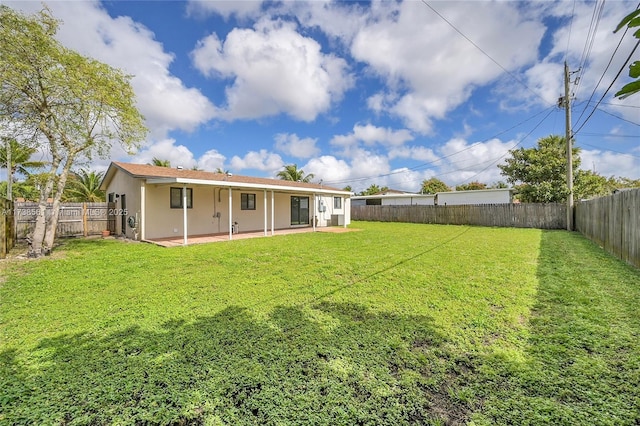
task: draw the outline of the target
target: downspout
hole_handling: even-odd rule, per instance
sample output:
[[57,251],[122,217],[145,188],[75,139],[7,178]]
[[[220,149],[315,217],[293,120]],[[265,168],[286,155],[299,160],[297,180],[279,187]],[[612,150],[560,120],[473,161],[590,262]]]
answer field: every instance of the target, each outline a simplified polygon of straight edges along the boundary
[[271,193],[271,234],[272,236],[275,235],[274,227],[275,221],[275,213],[274,215],[275,209],[275,205],[274,190],[272,190]]

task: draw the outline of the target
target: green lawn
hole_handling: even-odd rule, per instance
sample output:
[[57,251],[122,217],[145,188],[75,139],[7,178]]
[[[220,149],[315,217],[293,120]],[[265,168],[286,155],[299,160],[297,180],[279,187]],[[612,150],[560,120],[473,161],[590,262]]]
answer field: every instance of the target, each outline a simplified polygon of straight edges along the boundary
[[2,261],[0,283],[0,424],[274,425],[531,424],[634,425],[640,423],[640,272],[603,253],[579,234],[557,231],[357,222],[360,232],[300,234],[167,249],[112,240],[65,241],[52,258],[35,261]]

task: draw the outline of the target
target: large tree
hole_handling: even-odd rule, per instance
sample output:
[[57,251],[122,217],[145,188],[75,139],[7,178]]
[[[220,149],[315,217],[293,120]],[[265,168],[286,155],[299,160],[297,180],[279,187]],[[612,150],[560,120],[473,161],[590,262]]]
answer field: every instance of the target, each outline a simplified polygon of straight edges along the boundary
[[487,189],[487,184],[478,181],[474,181],[466,184],[457,185],[455,189],[458,191],[481,190]]
[[[6,6],[0,6],[0,122],[9,123],[21,129],[31,129],[50,160],[45,184],[40,188],[39,211],[33,235],[33,255],[38,256],[52,248],[57,225],[61,198],[71,169],[76,162],[89,161],[96,156],[106,158],[113,143],[117,142],[132,153],[147,133],[143,118],[135,107],[135,97],[130,82],[131,77],[119,70],[65,48],[55,38],[59,23],[46,8],[36,15],[25,16]],[[53,199],[52,212],[48,221],[45,214],[49,197]]]
[[[538,140],[537,146],[530,148],[520,148],[510,151],[510,156],[505,161],[505,165],[498,165],[502,174],[510,184],[514,185],[518,189],[520,200],[524,202],[563,202],[567,199],[568,189],[566,182],[567,165],[565,151],[565,138],[556,135],[552,135]],[[579,167],[578,148],[573,147],[574,167]]]
[[434,177],[431,178],[423,180],[421,188],[421,192],[425,194],[435,194],[439,192],[448,192],[452,190],[447,184],[440,180]]
[[[505,160],[505,164],[497,166],[501,169],[501,173],[519,192],[521,202],[545,203],[556,202],[560,203],[566,201],[568,194],[568,189],[566,181],[567,169],[565,137],[551,135],[538,140],[537,146],[530,148],[520,148],[510,151],[510,156]],[[580,149],[575,146],[572,150],[574,170],[574,192],[575,198],[588,198],[607,194],[610,189],[607,178],[591,171],[580,170]]]
[[277,177],[283,180],[309,183],[314,178],[314,174],[305,174],[304,170],[298,168],[296,164],[291,164],[289,165],[285,165],[282,170],[277,173]]

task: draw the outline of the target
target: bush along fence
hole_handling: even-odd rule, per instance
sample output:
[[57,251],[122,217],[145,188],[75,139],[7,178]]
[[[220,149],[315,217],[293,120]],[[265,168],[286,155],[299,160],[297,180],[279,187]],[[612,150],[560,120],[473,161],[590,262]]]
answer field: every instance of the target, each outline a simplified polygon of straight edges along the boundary
[[7,254],[15,245],[15,227],[13,202],[6,199],[0,199],[0,259],[5,258]]
[[520,203],[520,204],[459,205],[451,206],[400,205],[378,206],[351,206],[351,220],[421,223],[451,225],[468,225],[549,229],[566,229],[566,205],[557,203],[541,204]]
[[[115,204],[102,202],[100,203],[61,203],[56,233],[56,237],[65,237],[99,235],[104,231],[115,232]],[[30,202],[16,202],[14,210],[17,238],[23,239],[32,234],[35,228],[36,219],[39,214],[39,208],[38,203]],[[47,221],[51,214],[53,205],[49,204],[45,214]]]
[[640,189],[621,190],[609,196],[578,202],[575,207],[575,224],[577,230],[612,254],[632,265],[640,268]]

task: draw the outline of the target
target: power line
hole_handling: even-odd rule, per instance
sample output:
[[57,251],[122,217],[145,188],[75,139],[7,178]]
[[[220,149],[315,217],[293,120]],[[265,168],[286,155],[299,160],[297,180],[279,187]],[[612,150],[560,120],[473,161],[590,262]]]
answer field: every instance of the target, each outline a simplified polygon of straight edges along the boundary
[[620,47],[629,28],[627,27],[621,37],[613,53],[610,58],[608,63],[603,72],[592,92],[580,115],[576,121],[576,123],[580,121],[587,109],[589,104],[593,98],[599,86],[606,74],[609,68],[612,63],[614,58]]
[[463,33],[428,3],[426,0],[422,0],[422,4],[423,3],[452,28],[459,34],[494,63],[512,78],[523,86],[528,90],[534,95],[543,101],[547,106],[552,104],[549,102],[540,95],[534,91],[524,82],[508,70],[479,46]]
[[579,145],[584,146],[582,145],[587,146],[598,149],[599,150],[605,152],[611,152],[616,153],[618,154],[640,159],[640,156],[637,156],[632,154],[619,151],[613,150],[606,148],[599,147],[595,145],[589,144],[582,142],[581,141]]
[[565,52],[565,56],[564,60],[567,61],[568,57],[568,53],[570,45],[570,41],[571,37],[573,22],[575,15],[576,0],[573,1],[573,6],[571,16],[569,28],[569,33],[567,39],[567,44]]
[[619,116],[600,108],[597,108],[599,111],[609,115],[618,119],[626,122],[636,126],[640,126],[640,123],[637,123]]
[[502,131],[497,133],[490,137],[482,141],[476,142],[463,149],[429,162],[423,163],[403,170],[372,176],[332,181],[324,181],[325,184],[333,185],[346,183],[359,182],[405,173],[407,170],[412,171],[416,171],[425,168],[430,165],[433,165],[443,160],[454,156],[469,150],[479,145],[487,142],[518,127],[548,111],[549,112],[545,118],[556,108],[553,106],[540,111],[524,120]]
[[[608,87],[605,92],[596,104],[592,111],[589,115],[573,134],[574,136],[580,131],[593,115],[598,108],[598,106],[607,94],[617,79],[623,71],[625,69],[626,65],[629,61],[637,49],[640,44],[640,39],[636,44],[616,75],[611,83]],[[627,120],[623,119],[612,114],[609,114],[615,117],[619,118],[625,121],[629,121]],[[629,123],[636,124],[632,122]]]
[[466,182],[470,182],[471,180],[487,170],[490,167],[509,154],[509,152],[519,145],[535,131],[548,117],[554,110],[550,110],[546,116],[542,120],[536,124],[534,128],[522,138],[515,144],[504,154],[496,159],[490,164],[485,168],[480,171],[471,177],[464,180],[457,184],[459,185]]
[[611,103],[601,102],[602,105],[606,105],[618,107],[623,108],[631,108],[640,109],[640,106],[634,105],[627,105]]
[[611,138],[639,138],[640,136],[638,135],[628,135],[620,134],[600,133],[596,133],[584,132],[580,134],[583,136],[597,136]]
[[584,46],[578,69],[579,74],[575,82],[576,86],[575,92],[577,93],[587,63],[592,50],[598,28],[604,8],[605,0],[600,1],[598,0],[595,5],[587,35]]

